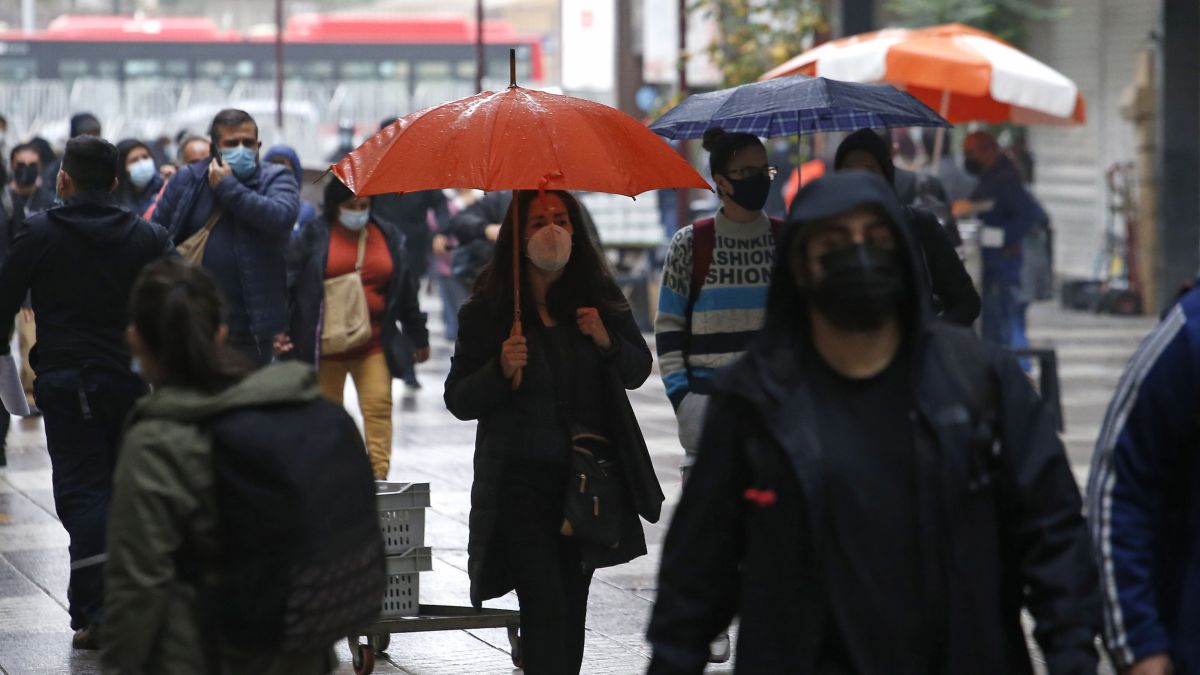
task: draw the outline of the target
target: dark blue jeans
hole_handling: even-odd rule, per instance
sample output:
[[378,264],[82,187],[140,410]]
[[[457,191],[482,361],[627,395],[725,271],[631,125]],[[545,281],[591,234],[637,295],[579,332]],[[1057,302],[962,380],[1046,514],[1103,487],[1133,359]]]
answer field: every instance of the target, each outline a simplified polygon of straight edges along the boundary
[[69,535],[71,568],[68,593],[71,628],[78,630],[103,619],[103,587],[102,574],[106,548],[106,531],[119,443],[125,420],[135,401],[147,392],[145,384],[136,375],[110,370],[84,368],[80,370],[59,370],[37,375],[34,386],[37,403],[42,412],[53,473],[52,485],[57,514]]
[[1003,347],[1013,347],[1014,334],[1019,320],[1017,294],[1018,284],[992,277],[985,272],[982,285],[981,335],[984,340]]

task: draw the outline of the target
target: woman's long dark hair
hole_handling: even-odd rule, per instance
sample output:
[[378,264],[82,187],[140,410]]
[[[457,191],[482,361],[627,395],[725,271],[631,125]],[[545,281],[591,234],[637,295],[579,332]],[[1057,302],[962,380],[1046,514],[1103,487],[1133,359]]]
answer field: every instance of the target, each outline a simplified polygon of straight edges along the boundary
[[162,385],[173,385],[215,393],[241,381],[252,369],[251,365],[231,348],[217,344],[216,339],[224,313],[224,301],[211,275],[200,267],[178,260],[165,259],[146,266],[136,281],[131,294],[130,315],[132,323],[163,372]]
[[[582,207],[570,193],[563,191],[546,191],[547,195],[554,194],[563,201],[573,227],[571,255],[561,277],[547,290],[547,310],[558,323],[574,324],[576,310],[581,307],[593,307],[607,313],[623,311],[629,306],[618,288],[604,256],[584,221]],[[511,312],[513,305],[513,207],[510,206],[496,243],[491,263],[481,272],[474,290],[473,299],[487,302],[494,310]],[[524,231],[533,199],[540,194],[537,190],[514,191],[513,204],[520,208],[520,232]],[[533,308],[527,273],[522,270],[521,279],[522,309],[528,313]],[[524,261],[525,243],[522,239],[521,248]]]

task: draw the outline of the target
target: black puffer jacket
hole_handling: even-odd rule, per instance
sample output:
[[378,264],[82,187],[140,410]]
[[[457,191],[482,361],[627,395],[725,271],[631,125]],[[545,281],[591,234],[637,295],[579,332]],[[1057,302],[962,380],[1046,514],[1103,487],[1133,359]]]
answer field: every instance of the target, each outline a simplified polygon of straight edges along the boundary
[[[1101,621],[1098,582],[1076,484],[1047,405],[1040,401],[1013,359],[963,329],[932,320],[916,292],[908,316],[913,399],[913,474],[917,482],[917,537],[912,550],[896,554],[918,557],[922,587],[941,588],[923,607],[888,608],[889,612],[928,611],[940,618],[927,645],[894,644],[866,638],[887,628],[850,609],[859,620],[839,630],[855,661],[892,666],[860,668],[860,675],[912,672],[913,655],[929,649],[939,664],[933,675],[1016,675],[1033,673],[1021,622],[1021,608],[1029,609],[1051,675],[1095,674],[1098,659],[1093,640]],[[779,254],[769,295],[767,327],[746,356],[724,373],[710,406],[702,444],[665,543],[656,604],[648,634],[654,650],[651,674],[703,672],[710,642],[736,616],[741,617],[736,672],[817,675],[830,604],[845,608],[886,605],[888,597],[863,598],[864,587],[845,587],[846,576],[822,570],[826,511],[838,508],[839,498],[824,487],[822,477],[822,446],[813,379],[801,354],[810,338],[805,300],[796,288],[787,255]],[[879,178],[840,173],[808,186],[797,199],[824,201],[824,218],[867,203],[886,204],[895,223],[900,208]],[[785,228],[778,250],[786,252],[803,226]],[[875,195],[853,195],[868,177]],[[750,489],[775,495],[770,503],[754,500]],[[874,645],[866,655],[852,649],[866,641]],[[886,565],[888,561],[863,561],[864,565]]]
[[[322,312],[324,303],[324,282],[332,227],[323,216],[307,222],[289,247],[287,264],[289,335],[293,343],[292,357],[316,366],[319,350]],[[417,282],[408,271],[402,236],[388,225],[377,223],[387,243],[393,266],[393,274],[386,293],[387,302],[383,323],[382,341],[389,368],[394,378],[401,378],[414,367],[413,347],[420,349],[430,345],[425,316],[419,307]]]
[[[511,311],[498,310],[475,298],[460,310],[458,340],[445,388],[445,401],[449,410],[461,420],[478,420],[471,501],[469,551],[472,604],[479,606],[484,600],[501,596],[514,587],[499,565],[488,565],[492,535],[503,523],[498,522],[500,498],[509,449],[522,438],[522,399],[528,390],[512,391],[510,381],[503,376],[499,362],[502,343],[508,338],[512,322]],[[628,308],[621,312],[600,314],[616,345],[615,353],[602,359],[603,378],[596,384],[611,416],[608,432],[612,446],[620,452],[618,458],[632,508],[627,510],[620,544],[617,550],[581,545],[584,563],[596,568],[624,563],[646,553],[645,539],[638,516],[656,523],[664,498],[639,427],[625,390],[639,388],[651,373],[651,353]],[[578,360],[595,360],[599,354],[593,345],[577,341]],[[531,348],[530,378],[537,376],[534,355]],[[524,334],[529,335],[537,328],[526,320]],[[525,317],[539,317],[532,306],[523,312]]]

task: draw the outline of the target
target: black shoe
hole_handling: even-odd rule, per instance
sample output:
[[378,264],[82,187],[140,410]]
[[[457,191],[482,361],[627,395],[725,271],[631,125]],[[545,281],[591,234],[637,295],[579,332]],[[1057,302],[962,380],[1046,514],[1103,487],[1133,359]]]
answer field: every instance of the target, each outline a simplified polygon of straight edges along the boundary
[[72,641],[72,648],[79,650],[89,650],[94,651],[100,649],[99,632],[99,624],[92,624],[75,632]]

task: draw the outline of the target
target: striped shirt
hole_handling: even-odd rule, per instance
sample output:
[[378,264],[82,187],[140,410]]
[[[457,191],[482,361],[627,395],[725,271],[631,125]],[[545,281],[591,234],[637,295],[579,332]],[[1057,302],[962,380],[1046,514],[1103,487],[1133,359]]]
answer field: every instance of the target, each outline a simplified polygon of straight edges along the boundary
[[749,343],[765,323],[767,294],[774,262],[775,244],[769,219],[764,214],[751,223],[736,223],[718,212],[715,218],[715,245],[708,274],[689,318],[688,313],[692,288],[693,228],[688,226],[678,231],[672,240],[665,263],[655,327],[657,349],[661,373],[668,395],[676,409],[689,392],[705,393],[707,382],[715,370],[730,364],[743,354]]

